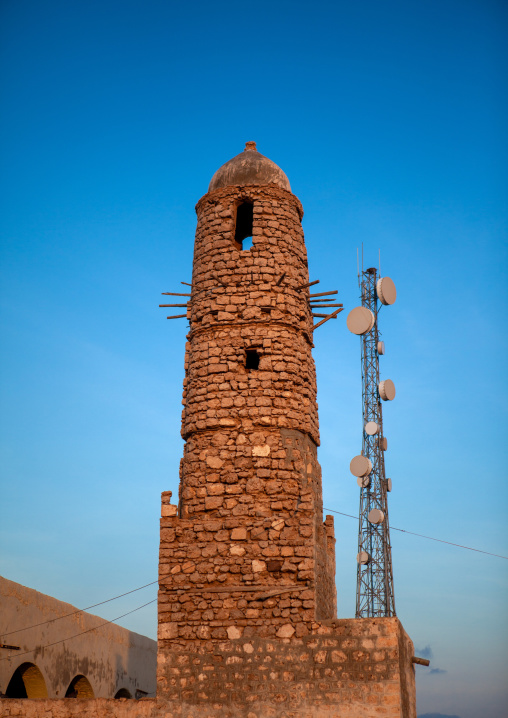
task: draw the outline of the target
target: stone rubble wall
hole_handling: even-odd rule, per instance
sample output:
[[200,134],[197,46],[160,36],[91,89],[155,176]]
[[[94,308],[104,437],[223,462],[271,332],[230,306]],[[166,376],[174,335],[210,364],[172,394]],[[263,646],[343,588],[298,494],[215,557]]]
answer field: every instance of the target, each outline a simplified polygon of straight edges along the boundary
[[[309,290],[296,289],[309,282],[306,252],[301,224],[303,212],[299,201],[294,195],[274,186],[223,188],[204,196],[197,205],[198,223],[195,242],[191,301],[188,306],[191,329],[187,349],[182,434],[185,438],[194,431],[219,426],[242,426],[246,431],[257,425],[296,428],[309,434],[319,444],[315,369],[311,354],[312,342],[312,318],[308,300]],[[253,202],[253,245],[249,251],[239,251],[234,241],[236,209],[245,199]],[[260,349],[261,357],[259,371],[250,374],[245,368],[245,351],[250,348]]]
[[[303,471],[295,472],[296,478],[273,478],[277,473],[264,468],[255,473],[246,470],[244,477],[231,471],[231,484],[223,474],[221,481],[215,472],[207,476],[209,483],[195,488],[208,510],[190,518],[179,518],[176,505],[170,504],[170,491],[163,494],[159,564],[159,640],[179,638],[189,640],[227,637],[229,628],[264,637],[275,636],[282,625],[291,622],[298,636],[308,635],[311,621],[330,618],[336,615],[333,518],[328,516],[324,524],[315,520],[322,512],[314,510],[313,474],[319,476],[319,467],[314,452],[305,457]],[[280,460],[263,458],[258,460],[261,465]],[[206,435],[203,446],[209,447]],[[293,477],[291,471],[280,472]]]
[[[318,431],[315,366],[312,357],[312,319],[309,301],[307,257],[301,224],[302,206],[293,194],[272,185],[222,188],[204,196],[197,205],[198,223],[196,234],[191,297],[187,311],[191,327],[186,347],[182,434],[186,442],[181,463],[178,510],[169,504],[169,491],[163,495],[160,559],[159,636],[192,640],[209,637],[224,639],[233,626],[263,636],[275,636],[280,627],[291,620],[299,636],[309,633],[308,622],[336,616],[336,593],[334,581],[333,519],[323,525],[321,470],[317,459]],[[247,200],[253,204],[253,248],[244,252],[235,240],[236,207]],[[246,366],[247,350],[258,352],[259,368],[251,369]],[[285,594],[267,598],[258,593],[283,588]]]

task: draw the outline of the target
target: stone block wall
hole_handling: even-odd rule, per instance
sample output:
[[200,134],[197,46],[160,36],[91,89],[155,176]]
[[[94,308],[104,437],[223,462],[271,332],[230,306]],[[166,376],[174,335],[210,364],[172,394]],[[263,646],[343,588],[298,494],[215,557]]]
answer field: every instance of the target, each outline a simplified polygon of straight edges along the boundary
[[287,629],[287,637],[271,639],[243,636],[222,641],[205,641],[185,646],[174,640],[172,651],[163,653],[158,666],[158,696],[168,698],[170,705],[181,704],[187,707],[189,716],[214,715],[209,708],[221,706],[221,715],[237,718],[369,718],[379,716],[390,718],[416,718],[414,707],[414,670],[411,663],[413,646],[396,618],[377,619],[340,619],[324,623],[313,623],[309,635],[298,638]]

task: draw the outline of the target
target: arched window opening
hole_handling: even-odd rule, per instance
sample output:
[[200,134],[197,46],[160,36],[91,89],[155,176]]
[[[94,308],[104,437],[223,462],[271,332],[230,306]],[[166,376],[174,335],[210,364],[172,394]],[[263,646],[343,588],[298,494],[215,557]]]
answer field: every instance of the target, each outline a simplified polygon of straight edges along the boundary
[[6,694],[6,698],[47,698],[48,694],[44,678],[40,670],[35,664],[29,663],[23,663],[15,671],[7,687]]
[[252,246],[253,224],[253,202],[244,202],[237,207],[235,233],[235,246],[241,250],[249,250]]
[[124,688],[120,688],[117,692],[114,697],[114,699],[122,699],[120,698],[130,699],[133,697],[132,696],[128,689]]
[[83,675],[77,675],[71,682],[66,692],[65,697],[68,698],[95,698],[93,689],[87,678]]
[[246,359],[245,368],[249,370],[258,370],[260,361],[260,356],[257,350],[252,349],[246,351]]

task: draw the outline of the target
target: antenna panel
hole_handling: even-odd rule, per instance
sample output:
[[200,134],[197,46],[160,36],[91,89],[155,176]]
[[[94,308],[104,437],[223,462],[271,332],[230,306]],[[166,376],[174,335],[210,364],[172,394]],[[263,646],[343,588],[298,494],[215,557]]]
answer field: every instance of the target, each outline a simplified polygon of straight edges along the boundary
[[387,438],[385,437],[379,437],[378,441],[379,447],[381,450],[386,451],[387,449]]

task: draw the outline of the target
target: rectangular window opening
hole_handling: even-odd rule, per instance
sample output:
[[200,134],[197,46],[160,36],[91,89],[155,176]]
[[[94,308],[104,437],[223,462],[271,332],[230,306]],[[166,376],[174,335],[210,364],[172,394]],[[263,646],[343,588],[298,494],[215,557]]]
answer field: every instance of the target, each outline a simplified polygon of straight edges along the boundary
[[257,370],[259,367],[260,357],[259,353],[255,350],[246,350],[246,361],[245,368],[251,370]]
[[253,224],[253,202],[244,202],[237,207],[236,218],[235,236],[234,241],[237,248],[241,250],[250,250],[252,246]]

